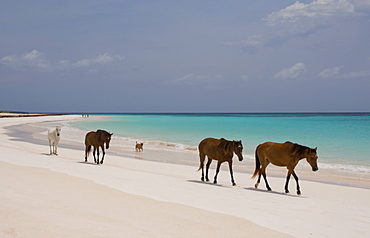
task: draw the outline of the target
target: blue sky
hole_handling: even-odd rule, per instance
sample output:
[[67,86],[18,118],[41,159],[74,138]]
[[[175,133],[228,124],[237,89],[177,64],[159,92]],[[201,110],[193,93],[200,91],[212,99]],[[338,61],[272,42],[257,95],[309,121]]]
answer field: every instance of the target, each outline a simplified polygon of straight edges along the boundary
[[290,1],[286,0],[232,1],[197,0],[177,1],[99,1],[95,0],[77,1],[36,1],[2,1],[0,10],[0,110],[9,110],[35,112],[349,112],[370,111],[370,0],[326,0]]

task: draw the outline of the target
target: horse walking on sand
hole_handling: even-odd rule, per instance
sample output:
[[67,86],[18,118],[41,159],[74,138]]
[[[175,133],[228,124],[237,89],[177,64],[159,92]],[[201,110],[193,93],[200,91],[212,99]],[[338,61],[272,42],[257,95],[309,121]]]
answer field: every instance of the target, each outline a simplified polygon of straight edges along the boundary
[[48,138],[50,150],[50,154],[58,155],[57,149],[59,141],[60,141],[60,136],[61,126],[57,125],[55,129],[49,129],[47,135],[48,133]]
[[204,181],[204,163],[206,155],[208,159],[206,166],[206,181],[209,181],[208,174],[209,168],[212,160],[217,160],[217,166],[216,173],[214,177],[214,183],[217,184],[217,176],[219,172],[221,164],[226,161],[228,161],[231,178],[232,185],[235,186],[236,184],[234,180],[232,166],[232,160],[234,152],[238,157],[240,162],[243,160],[242,149],[243,151],[242,141],[229,141],[223,138],[219,139],[211,138],[206,138],[200,142],[198,146],[200,159],[200,166],[198,170],[202,169],[202,175],[201,180]]
[[[99,164],[99,147],[101,147],[103,154],[100,164],[103,164],[104,157],[105,155],[104,144],[106,144],[106,149],[108,149],[110,143],[111,137],[114,133],[108,133],[107,131],[103,130],[97,130],[96,132],[92,131],[88,132],[85,137],[85,162],[87,162],[87,158],[91,150],[92,145],[94,148],[93,152],[94,162],[98,164]],[[95,154],[97,150],[97,158],[96,160]]]
[[294,171],[294,169],[298,163],[301,159],[306,158],[307,162],[311,165],[313,171],[318,171],[317,158],[318,160],[317,151],[317,147],[314,149],[287,141],[288,142],[282,143],[266,142],[257,146],[255,153],[255,163],[256,167],[252,178],[256,177],[258,173],[258,179],[255,188],[258,188],[260,181],[262,174],[269,192],[271,189],[266,178],[266,168],[270,162],[271,163],[277,166],[286,166],[288,170],[285,186],[285,192],[289,193],[288,186],[291,174],[295,178],[297,187],[297,194],[300,195],[301,193],[299,184],[298,177]]

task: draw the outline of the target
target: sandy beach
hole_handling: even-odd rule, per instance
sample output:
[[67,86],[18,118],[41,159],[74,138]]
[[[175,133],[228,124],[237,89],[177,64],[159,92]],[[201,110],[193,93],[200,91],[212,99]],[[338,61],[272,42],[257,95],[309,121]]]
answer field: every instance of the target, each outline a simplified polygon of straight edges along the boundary
[[[284,177],[268,177],[270,184],[274,191],[267,192],[262,182],[258,190],[253,187],[255,180],[250,178],[251,174],[238,172],[234,173],[237,186],[231,186],[229,174],[226,170],[220,172],[217,185],[200,181],[200,173],[196,171],[198,167],[198,158],[194,157],[194,165],[174,164],[144,160],[139,157],[122,156],[107,150],[106,158],[103,165],[93,164],[91,156],[86,164],[84,160],[84,134],[72,128],[62,127],[62,135],[58,150],[59,156],[50,155],[46,134],[47,128],[81,118],[81,116],[67,115],[59,116],[0,118],[0,146],[1,150],[0,163],[0,237],[368,237],[370,230],[370,189],[316,182],[301,178],[300,182],[302,193],[301,197],[295,194],[295,183],[292,179],[290,184],[291,194],[283,193]],[[112,140],[111,148],[121,146],[120,141]],[[134,150],[134,147],[123,146],[122,150]],[[209,175],[214,176],[214,166]],[[148,150],[145,155],[152,156]],[[26,125],[38,125],[33,128]],[[194,156],[194,153],[182,156]]]

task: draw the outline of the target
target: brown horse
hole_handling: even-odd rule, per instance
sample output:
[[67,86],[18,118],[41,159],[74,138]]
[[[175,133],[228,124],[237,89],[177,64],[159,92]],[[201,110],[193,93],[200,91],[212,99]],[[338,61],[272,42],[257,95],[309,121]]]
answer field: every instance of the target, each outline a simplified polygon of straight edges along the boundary
[[[93,152],[94,160],[95,163],[99,164],[99,147],[103,148],[102,149],[103,155],[101,160],[100,163],[103,164],[104,157],[105,155],[104,144],[106,144],[106,149],[108,149],[111,138],[113,134],[103,130],[97,130],[96,132],[92,131],[87,133],[85,137],[85,162],[87,162],[87,158],[91,150],[91,146],[95,147],[94,148]],[[96,161],[95,153],[97,150],[97,159]]]
[[210,138],[206,138],[200,142],[198,146],[200,159],[200,166],[198,170],[202,169],[202,175],[201,180],[204,181],[204,161],[207,154],[208,160],[206,166],[206,181],[209,181],[208,174],[209,168],[212,160],[218,160],[216,172],[214,179],[214,183],[217,184],[217,176],[219,172],[221,164],[226,161],[228,162],[231,177],[232,185],[235,186],[236,184],[234,180],[232,167],[232,163],[233,153],[237,154],[239,161],[243,161],[242,149],[243,151],[242,141],[229,141],[223,138],[219,139]]
[[271,192],[271,189],[266,178],[266,168],[270,162],[271,163],[277,166],[286,166],[288,170],[285,187],[285,192],[289,193],[288,187],[290,176],[293,175],[296,181],[297,189],[297,194],[300,195],[301,193],[298,181],[298,178],[294,170],[300,159],[306,158],[307,162],[311,165],[313,171],[318,171],[317,160],[318,159],[317,152],[317,147],[313,149],[297,144],[288,141],[284,143],[266,142],[257,146],[255,153],[255,159],[256,165],[254,173],[252,178],[256,177],[258,173],[258,179],[255,188],[257,188],[260,182],[261,176],[262,174],[266,184],[266,188]]

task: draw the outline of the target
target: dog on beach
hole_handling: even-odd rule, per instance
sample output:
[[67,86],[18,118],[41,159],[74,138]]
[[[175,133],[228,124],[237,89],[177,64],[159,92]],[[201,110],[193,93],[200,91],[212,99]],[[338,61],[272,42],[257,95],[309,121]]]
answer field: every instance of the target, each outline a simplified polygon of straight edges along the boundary
[[58,155],[57,148],[60,138],[61,126],[57,125],[55,129],[49,129],[47,135],[48,133],[48,138],[50,150],[50,154]]
[[143,144],[145,143],[138,143],[136,140],[136,146],[135,147],[136,151],[140,151],[138,152],[143,151]]

